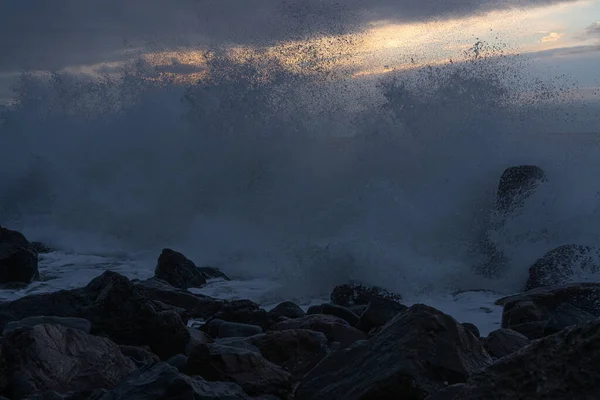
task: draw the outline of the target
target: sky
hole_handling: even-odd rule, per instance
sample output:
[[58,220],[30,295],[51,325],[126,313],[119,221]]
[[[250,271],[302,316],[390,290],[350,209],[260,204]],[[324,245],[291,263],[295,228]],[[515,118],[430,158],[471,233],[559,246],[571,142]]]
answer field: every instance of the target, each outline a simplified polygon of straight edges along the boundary
[[372,0],[368,2],[358,0],[170,0],[2,0],[0,6],[0,101],[10,99],[9,89],[22,71],[55,71],[64,69],[86,73],[108,71],[134,55],[145,54],[152,63],[184,75],[193,71],[203,63],[198,51],[214,45],[223,46],[242,52],[258,48],[270,50],[293,66],[306,59],[308,49],[317,49],[321,60],[331,60],[332,68],[350,67],[355,76],[375,75],[394,70],[444,62],[458,57],[481,39],[508,52],[526,54],[535,60],[532,68],[543,74],[550,69],[570,74],[584,87],[600,87],[600,0]]

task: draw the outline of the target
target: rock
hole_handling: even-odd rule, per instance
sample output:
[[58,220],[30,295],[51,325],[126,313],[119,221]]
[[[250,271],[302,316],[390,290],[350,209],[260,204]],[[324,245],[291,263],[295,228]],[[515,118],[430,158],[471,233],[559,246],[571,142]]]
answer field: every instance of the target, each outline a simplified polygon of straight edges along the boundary
[[199,267],[198,269],[206,279],[222,279],[228,281],[232,280],[226,275],[218,269],[208,266],[204,266],[206,267]]
[[137,369],[133,362],[123,355],[116,344],[107,339],[90,335],[78,330],[59,325],[42,324],[9,333],[2,341],[2,360],[0,370],[6,374],[7,385],[3,392],[11,398],[22,398],[34,393],[47,390],[54,390],[60,393],[97,388],[113,388],[119,380]]
[[508,214],[513,212],[514,210],[523,206],[526,199],[533,194],[538,186],[542,183],[546,181],[546,174],[541,168],[531,165],[521,165],[507,168],[503,173],[500,179],[496,197],[496,210],[502,214]]
[[485,338],[483,343],[486,350],[493,358],[502,358],[519,350],[529,344],[529,339],[525,336],[515,331],[508,329],[502,329],[504,328],[493,331],[489,334],[487,338]]
[[259,334],[263,332],[262,328],[259,326],[246,324],[236,323],[225,321],[219,325],[219,331],[218,336],[219,338],[242,337],[247,337]]
[[40,316],[35,316],[22,319],[23,320],[9,322],[4,328],[1,336],[5,336],[11,332],[26,327],[30,327],[42,324],[47,324],[60,325],[71,328],[80,330],[86,333],[91,333],[91,323],[88,319],[70,317]]
[[339,350],[331,354],[309,372],[300,383],[295,393],[295,400],[326,399],[330,400],[389,399],[423,399],[450,384],[465,382],[470,375],[490,365],[492,361],[477,339],[469,333],[453,318],[428,306],[418,304],[410,307],[408,311],[399,314],[379,333],[367,341],[362,341],[349,348]]
[[203,325],[200,329],[204,332],[208,334],[211,338],[218,338],[221,325],[222,325],[227,322],[221,319],[216,318],[210,320]]
[[121,345],[119,347],[123,355],[127,357],[139,368],[149,365],[152,365],[160,362],[159,357],[155,354],[143,348],[137,346],[133,346]]
[[280,304],[268,312],[269,315],[272,316],[273,320],[277,321],[280,317],[293,318],[291,319],[298,318],[305,316],[307,314],[299,306],[292,302],[284,302]]
[[39,280],[38,259],[38,255],[26,247],[11,245],[13,244],[0,243],[0,284],[11,283],[15,282],[20,283],[29,283],[34,280]]
[[368,305],[372,298],[375,297],[389,299],[398,302],[402,300],[401,295],[391,292],[381,288],[357,284],[342,284],[344,285],[339,285],[334,288],[331,295],[331,303],[345,307],[357,305]]
[[165,281],[174,287],[184,289],[191,287],[203,287],[206,283],[206,279],[193,262],[180,253],[169,249],[163,249],[159,257],[157,266],[155,270],[155,277]]
[[600,249],[584,246],[573,245],[571,244],[561,246],[550,251],[532,265],[529,270],[529,277],[526,284],[526,290],[534,289],[538,287],[582,282],[589,281],[592,274],[597,274],[600,270]]
[[356,306],[351,306],[347,308],[350,309],[350,310],[360,317],[365,311],[367,309],[368,305],[354,305]]
[[167,359],[166,363],[175,368],[180,372],[184,373],[187,363],[188,356],[181,354],[179,354],[172,357],[168,360]]
[[327,345],[328,341],[325,335],[319,332],[303,329],[287,330],[269,332],[248,338],[245,340],[253,345],[258,349],[265,359],[281,367],[293,376],[294,380],[298,380],[303,376],[327,355],[328,349]]
[[161,363],[144,368],[122,380],[117,387],[99,400],[163,400],[167,399],[178,400],[198,399],[215,400],[250,400],[239,385],[234,383],[216,382],[209,382],[199,377],[189,377],[178,372],[177,369],[165,363]]
[[471,323],[462,323],[461,325],[468,331],[472,333],[476,338],[480,338],[481,337],[480,332],[476,325],[475,325]]
[[184,309],[190,318],[200,318],[205,319],[209,318],[219,311],[224,304],[223,300],[214,299],[207,296],[192,293],[184,289],[177,289],[160,279],[154,277],[144,281],[132,281],[136,287],[147,294],[151,299],[160,301],[164,303],[175,307]]
[[142,291],[135,287],[126,277],[111,271],[106,271],[83,288],[67,290],[24,297],[9,303],[0,303],[0,321],[3,329],[7,322],[20,320],[31,316],[46,315],[85,318],[92,322],[92,333],[106,335],[119,344],[126,345],[149,346],[162,360],[183,352],[190,339],[186,324],[185,311],[151,299]]
[[214,343],[218,345],[233,347],[253,352],[258,353],[256,354],[262,355],[260,350],[255,346],[248,342],[249,338],[235,337],[230,338],[226,338],[218,339]]
[[359,316],[354,313],[348,309],[344,307],[332,304],[325,303],[318,306],[311,306],[307,312],[308,315],[319,314],[332,315],[343,319],[347,322],[352,326],[355,326],[359,321]]
[[196,345],[214,343],[214,340],[204,332],[194,328],[188,327],[188,331],[190,334],[190,339],[188,343],[185,348],[184,354],[188,356]]
[[380,298],[373,298],[365,310],[360,317],[357,328],[367,333],[376,328],[383,326],[391,320],[398,314],[407,310],[407,307],[392,300]]
[[452,396],[435,398],[438,400],[460,400],[465,399],[476,400],[533,399],[555,400],[574,399],[596,399],[600,390],[600,371],[597,367],[600,363],[600,321],[595,321],[590,323],[571,328],[533,342],[519,351],[500,359],[484,370],[470,377],[460,391]]
[[230,322],[234,322],[252,325],[257,325],[266,330],[276,321],[273,314],[268,313],[257,304],[249,300],[235,300],[233,301],[225,302],[217,313],[213,315],[212,319],[219,319]]
[[186,370],[189,375],[199,375],[210,381],[222,381],[238,383],[248,395],[258,395],[269,394],[285,398],[292,392],[291,375],[284,371],[276,365],[266,360],[257,353],[237,348],[212,344],[197,346],[189,356]]
[[548,335],[553,334],[571,326],[585,323],[597,319],[595,316],[568,303],[564,303],[559,305],[558,305],[552,314],[550,319],[544,324],[544,335]]
[[7,228],[0,226],[0,244],[7,244],[16,246],[25,247],[29,246],[29,242],[23,234],[17,231],[11,230]]
[[578,322],[586,321],[586,314],[575,312],[575,308],[596,317],[600,317],[600,283],[581,283],[564,285],[540,287],[521,294],[505,297],[497,301],[496,305],[503,305],[502,322],[502,328],[511,329],[523,334],[531,340],[543,337],[546,333],[546,324],[550,329],[559,322],[564,326],[571,319]]
[[315,314],[296,319],[290,319],[279,322],[271,327],[271,331],[277,331],[302,329],[306,329],[323,333],[330,342],[339,342],[342,347],[346,347],[357,341],[366,339],[366,335],[359,330],[349,325],[345,320],[331,315]]

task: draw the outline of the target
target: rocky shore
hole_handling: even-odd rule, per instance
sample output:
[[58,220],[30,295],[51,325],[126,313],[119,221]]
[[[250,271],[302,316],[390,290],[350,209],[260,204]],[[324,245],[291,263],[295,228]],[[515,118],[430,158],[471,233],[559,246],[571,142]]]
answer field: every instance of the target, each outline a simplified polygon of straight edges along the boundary
[[[81,288],[28,296],[0,304],[0,397],[9,399],[50,400],[147,400],[172,399],[352,400],[569,399],[597,399],[600,392],[600,284],[577,281],[584,271],[598,271],[596,248],[566,244],[548,253],[532,265],[522,293],[497,300],[503,308],[501,328],[482,338],[474,324],[460,323],[443,312],[424,304],[402,305],[402,295],[367,286],[342,283],[332,290],[330,302],[307,310],[287,301],[268,311],[249,300],[226,301],[192,293],[187,288],[203,286],[210,278],[229,279],[219,270],[197,266],[182,254],[167,248],[159,255],[154,277],[147,280],[132,280],[108,270]],[[37,254],[52,249],[28,241],[21,233],[0,227],[0,283],[22,286],[38,278]],[[506,217],[546,177],[537,167],[523,166],[504,174],[498,196],[501,214]],[[490,260],[481,273],[496,273],[505,259],[488,244]]]

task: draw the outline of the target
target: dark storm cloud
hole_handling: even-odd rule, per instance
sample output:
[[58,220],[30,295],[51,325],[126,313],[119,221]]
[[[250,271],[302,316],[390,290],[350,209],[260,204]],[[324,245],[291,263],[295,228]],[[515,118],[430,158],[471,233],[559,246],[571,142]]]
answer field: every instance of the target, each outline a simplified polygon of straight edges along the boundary
[[360,30],[366,22],[383,19],[405,21],[472,14],[512,6],[552,4],[558,0],[370,0],[170,0],[1,0],[0,5],[0,71],[12,71],[22,69],[56,69],[75,64],[89,64],[106,61],[116,61],[123,58],[122,50],[130,46],[143,46],[151,49],[192,46],[225,41],[254,44],[304,37],[311,34],[334,34]]

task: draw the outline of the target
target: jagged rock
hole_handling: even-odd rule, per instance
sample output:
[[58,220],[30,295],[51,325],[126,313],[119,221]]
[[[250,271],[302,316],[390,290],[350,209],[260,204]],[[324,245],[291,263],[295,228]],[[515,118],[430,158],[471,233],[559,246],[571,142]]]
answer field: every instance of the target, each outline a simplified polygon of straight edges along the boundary
[[506,297],[498,300],[496,305],[503,305],[502,328],[511,329],[523,334],[531,340],[540,338],[556,329],[557,324],[565,328],[569,320],[576,322],[585,322],[587,314],[600,318],[600,283],[580,283],[564,285],[540,287],[521,294]]
[[523,335],[515,331],[508,329],[499,329],[490,333],[487,338],[485,338],[483,343],[486,350],[493,358],[502,358],[519,350],[529,344],[529,339]]
[[357,341],[366,339],[366,335],[361,331],[349,325],[345,320],[331,315],[315,314],[296,319],[290,319],[279,322],[271,327],[271,331],[276,331],[306,329],[323,333],[330,342],[339,342],[342,347],[346,347]]
[[253,336],[264,332],[260,326],[245,324],[223,321],[219,326],[218,338],[243,337],[248,337]]
[[202,344],[207,344],[212,343],[215,341],[204,332],[194,328],[188,327],[188,331],[190,334],[190,339],[188,343],[185,348],[184,354],[189,355],[195,346]]
[[338,305],[345,307],[348,307],[356,305],[368,305],[372,298],[383,298],[392,300],[398,302],[402,300],[401,295],[391,292],[381,288],[357,284],[345,284],[336,286],[333,290],[330,298],[332,303]]
[[92,321],[92,333],[106,335],[119,344],[126,345],[149,346],[155,354],[164,359],[183,352],[190,338],[185,322],[187,318],[184,310],[175,308],[149,298],[146,293],[136,288],[126,277],[111,271],[107,271],[82,288],[67,290],[24,297],[9,303],[0,303],[0,324],[3,330],[7,322],[20,320],[31,316],[46,315],[84,318]]
[[481,337],[480,332],[476,325],[475,325],[471,323],[462,323],[461,325],[468,331],[472,333],[476,338],[480,338]]
[[147,365],[152,365],[160,362],[159,357],[155,354],[141,347],[133,346],[121,345],[119,347],[123,355],[127,357],[139,368],[143,367]]
[[410,307],[408,311],[399,314],[379,333],[366,341],[362,341],[346,349],[341,349],[331,354],[309,372],[300,383],[295,393],[295,400],[327,399],[332,400],[393,399],[423,399],[450,384],[467,381],[468,376],[491,364],[492,360],[475,337],[469,333],[453,318],[433,308],[419,304]]
[[291,330],[273,331],[247,338],[246,341],[253,345],[258,349],[265,359],[281,367],[293,376],[295,380],[299,380],[303,376],[327,355],[328,349],[327,345],[328,341],[325,335],[319,332],[303,329]]
[[359,321],[359,316],[354,313],[348,309],[344,307],[332,304],[325,303],[320,305],[310,307],[307,312],[308,315],[320,314],[331,315],[344,319],[347,322],[352,326],[355,326]]
[[39,279],[38,260],[38,255],[26,247],[17,246],[10,244],[0,243],[0,284],[11,283],[30,283],[31,281]]
[[572,305],[568,303],[564,303],[557,306],[555,310],[553,311],[549,320],[544,325],[544,335],[550,335],[572,326],[582,324],[597,319],[597,317]]
[[484,370],[471,376],[458,392],[450,393],[444,397],[438,395],[434,400],[460,400],[464,399],[475,400],[533,399],[555,400],[574,399],[596,399],[600,390],[600,371],[597,367],[600,363],[600,321],[590,322],[532,342],[519,351],[500,359]]
[[219,319],[230,322],[234,322],[259,326],[265,330],[267,330],[275,321],[274,315],[268,313],[257,304],[249,300],[235,300],[233,301],[225,302],[217,313],[212,316],[212,319]]
[[42,324],[47,324],[60,325],[71,328],[80,330],[86,333],[90,333],[92,324],[89,320],[81,318],[48,316],[35,316],[26,318],[19,321],[14,321],[7,323],[1,335],[5,336],[9,333],[24,327],[30,327]]
[[526,290],[529,290],[544,286],[548,286],[589,281],[593,274],[597,274],[600,270],[600,249],[593,248],[588,246],[582,246],[570,244],[561,246],[550,251],[534,263],[529,270],[529,277],[526,284]]
[[267,313],[272,317],[274,321],[278,321],[279,317],[294,318],[298,318],[302,317],[307,314],[299,306],[292,302],[287,302],[281,303]]
[[186,289],[192,287],[201,287],[206,284],[206,280],[204,276],[192,261],[188,259],[181,253],[168,249],[163,249],[158,259],[158,263],[154,273],[156,277],[168,283],[172,286],[177,288]]
[[137,369],[133,362],[123,355],[116,344],[107,339],[90,335],[78,330],[59,325],[42,324],[12,332],[2,339],[1,350],[2,355],[0,370],[5,375],[0,381],[4,383],[3,392],[11,398],[22,398],[34,393],[49,390],[54,390],[60,393],[97,388],[113,388],[119,380]]
[[250,395],[272,394],[286,399],[292,391],[291,376],[276,365],[268,361],[258,354],[254,352],[232,347],[213,344],[199,346],[189,355],[186,370],[189,375],[199,375],[210,381],[219,381],[234,382],[238,384]]
[[381,298],[373,298],[369,303],[367,307],[360,317],[359,323],[357,324],[357,328],[367,333],[376,328],[383,326],[391,320],[398,314],[407,310],[407,307],[395,301]]
[[207,279],[222,279],[228,281],[232,280],[217,268],[215,268],[208,266],[204,266],[206,267],[199,267],[198,270],[202,273],[206,280]]
[[186,310],[187,315],[191,318],[200,318],[205,319],[209,318],[221,309],[225,301],[216,299],[206,296],[192,293],[184,289],[175,288],[162,280],[154,277],[144,281],[132,281],[136,287],[145,292],[151,299],[160,301],[166,304]]

